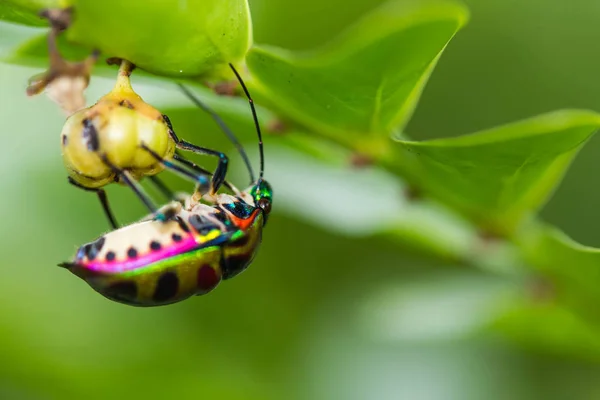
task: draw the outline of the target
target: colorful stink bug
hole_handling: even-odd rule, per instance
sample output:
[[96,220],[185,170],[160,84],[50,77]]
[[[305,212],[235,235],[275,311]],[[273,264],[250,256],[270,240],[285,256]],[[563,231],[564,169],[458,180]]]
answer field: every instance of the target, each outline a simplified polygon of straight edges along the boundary
[[[160,221],[151,216],[144,220],[107,233],[98,239],[79,248],[73,260],[60,265],[86,281],[94,289],[111,300],[134,306],[159,306],[181,301],[193,295],[202,295],[214,289],[222,279],[232,278],[247,268],[255,256],[262,239],[262,229],[271,210],[272,198],[272,189],[264,179],[264,156],[261,131],[253,101],[244,83],[234,67],[230,65],[248,98],[255,123],[259,142],[260,160],[260,172],[258,180],[254,181],[253,170],[249,168],[252,184],[249,189],[241,193],[231,185],[233,195],[222,193],[208,199],[210,205],[202,202],[202,193],[197,191],[182,203],[174,202],[164,207],[160,212],[174,216],[166,221]],[[150,151],[152,156],[163,162],[159,155]]]

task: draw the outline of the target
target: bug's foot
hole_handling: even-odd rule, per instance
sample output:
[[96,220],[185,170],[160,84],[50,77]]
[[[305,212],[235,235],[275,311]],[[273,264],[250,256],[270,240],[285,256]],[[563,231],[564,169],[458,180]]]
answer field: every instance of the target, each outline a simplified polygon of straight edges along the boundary
[[99,51],[95,50],[86,60],[74,63],[66,61],[60,54],[57,47],[57,38],[60,33],[67,29],[71,22],[72,8],[66,9],[46,9],[39,15],[49,20],[51,27],[48,36],[48,48],[50,63],[49,69],[45,72],[31,78],[26,91],[28,96],[37,95],[45,90],[49,97],[61,107],[67,114],[71,114],[85,106],[85,98],[83,94],[89,83],[91,70],[99,57]]
[[154,219],[161,222],[165,223],[176,219],[177,214],[173,212],[158,212],[157,214],[156,212]]
[[191,197],[191,201],[196,204],[201,202],[205,198],[212,198],[217,195],[212,186],[213,185],[209,182],[207,183],[198,183]]
[[218,195],[215,193],[207,192],[209,193],[205,193],[201,198],[203,201],[209,204],[217,204],[218,200]]
[[165,223],[169,221],[176,220],[179,214],[182,209],[182,204],[178,202],[174,202],[162,207],[154,213],[152,219]]

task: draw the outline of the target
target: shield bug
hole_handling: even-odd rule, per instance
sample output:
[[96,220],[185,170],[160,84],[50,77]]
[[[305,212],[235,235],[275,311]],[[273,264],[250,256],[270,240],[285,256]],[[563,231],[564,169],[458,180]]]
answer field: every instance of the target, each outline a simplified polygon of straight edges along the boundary
[[[264,179],[264,156],[261,131],[253,101],[243,81],[235,69],[231,66],[248,98],[257,131],[260,155],[260,173],[256,182],[250,169],[252,184],[246,191],[240,193],[232,187],[234,195],[219,193],[209,205],[202,201],[203,195],[198,191],[186,198],[184,203],[172,203],[164,207],[162,213],[174,215],[172,219],[164,222],[152,217],[113,231],[79,248],[73,260],[60,265],[86,281],[94,289],[111,300],[134,306],[158,306],[179,302],[193,295],[202,295],[214,289],[222,279],[232,278],[247,268],[256,254],[262,239],[262,229],[271,210],[272,198],[272,189]],[[149,152],[157,161],[164,162],[157,153]]]

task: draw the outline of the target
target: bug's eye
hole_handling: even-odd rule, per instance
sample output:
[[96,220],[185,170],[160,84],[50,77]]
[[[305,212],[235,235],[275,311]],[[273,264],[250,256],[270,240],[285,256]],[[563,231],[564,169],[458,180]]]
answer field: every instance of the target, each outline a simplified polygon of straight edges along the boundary
[[271,201],[265,198],[261,198],[258,202],[258,207],[259,207],[268,215],[271,211]]
[[224,208],[236,217],[241,219],[245,219],[249,218],[254,210],[254,207],[251,206],[244,202],[238,201],[233,202],[224,205]]

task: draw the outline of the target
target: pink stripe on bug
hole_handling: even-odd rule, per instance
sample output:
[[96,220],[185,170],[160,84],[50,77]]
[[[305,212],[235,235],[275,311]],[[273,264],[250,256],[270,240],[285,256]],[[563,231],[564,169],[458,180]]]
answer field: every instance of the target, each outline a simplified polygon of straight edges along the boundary
[[91,262],[82,264],[82,267],[93,271],[100,272],[115,273],[133,270],[170,257],[184,253],[198,247],[198,244],[193,236],[190,235],[180,242],[171,244],[155,251],[148,249],[149,253],[140,255],[134,259],[128,260],[120,260],[108,261],[104,260]]

